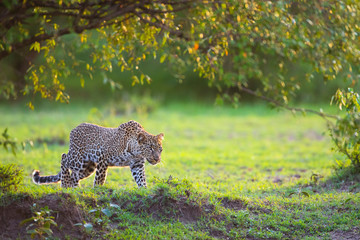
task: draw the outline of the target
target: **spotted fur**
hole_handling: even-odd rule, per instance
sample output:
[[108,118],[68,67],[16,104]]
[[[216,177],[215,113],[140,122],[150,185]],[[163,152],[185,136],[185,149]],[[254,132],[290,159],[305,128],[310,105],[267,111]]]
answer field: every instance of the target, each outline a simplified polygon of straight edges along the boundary
[[130,121],[122,124],[117,128],[109,128],[87,123],[82,123],[71,131],[70,136],[70,144],[68,154],[63,153],[61,161],[61,170],[57,175],[45,176],[40,176],[39,170],[34,170],[33,175],[33,181],[37,184],[45,184],[61,182],[61,187],[75,187],[79,186],[79,181],[88,177],[96,171],[95,175],[94,186],[104,184],[106,180],[107,172],[108,167],[120,167],[129,166],[131,170],[133,178],[139,187],[146,187],[145,170],[145,162],[146,160],[153,165],[158,164],[161,160],[163,133],[155,136],[145,131],[143,127],[138,123],[134,121]]

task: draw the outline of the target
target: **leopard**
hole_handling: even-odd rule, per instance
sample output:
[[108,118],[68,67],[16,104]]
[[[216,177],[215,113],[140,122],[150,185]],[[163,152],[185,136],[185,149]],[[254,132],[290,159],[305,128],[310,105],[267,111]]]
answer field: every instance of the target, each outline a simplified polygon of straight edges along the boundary
[[155,165],[161,162],[162,142],[164,138],[164,134],[153,135],[147,132],[140,123],[130,119],[130,121],[123,123],[116,128],[110,128],[88,123],[82,123],[70,131],[70,140],[68,153],[63,153],[61,157],[60,172],[56,175],[41,176],[39,170],[34,170],[32,174],[32,179],[34,183],[39,185],[44,184],[60,183],[61,188],[73,188],[80,186],[80,180],[87,178],[95,172],[95,176],[93,186],[97,186],[104,185],[109,167],[130,167],[132,176],[138,187],[147,187],[145,172],[145,164],[147,160],[151,165]]

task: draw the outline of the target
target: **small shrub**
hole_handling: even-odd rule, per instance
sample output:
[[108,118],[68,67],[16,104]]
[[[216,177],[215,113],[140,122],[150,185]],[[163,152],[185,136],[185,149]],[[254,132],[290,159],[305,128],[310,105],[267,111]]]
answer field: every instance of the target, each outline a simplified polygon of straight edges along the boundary
[[16,190],[18,186],[19,186],[23,179],[23,169],[21,169],[18,165],[14,164],[10,164],[4,165],[0,164],[0,192],[4,192],[9,191],[12,189]]
[[334,96],[332,100],[336,102],[336,103],[341,111],[344,107],[346,112],[344,117],[340,118],[336,121],[335,125],[330,124],[329,127],[330,131],[330,135],[336,147],[335,149],[346,156],[347,158],[351,160],[351,165],[357,169],[360,169],[360,97],[358,93],[353,91],[350,87],[347,91],[342,90],[338,90]]
[[[54,212],[46,206],[46,207],[40,209],[40,211],[34,211],[34,216],[30,218],[23,220],[19,225],[23,225],[29,222],[33,222],[27,226],[27,233],[30,234],[31,238],[33,238],[37,237],[40,239],[45,239],[45,236],[51,236],[53,233],[51,229],[51,225],[57,226],[57,224],[54,220],[53,221],[54,217],[50,215]],[[36,205],[33,206],[36,207]]]

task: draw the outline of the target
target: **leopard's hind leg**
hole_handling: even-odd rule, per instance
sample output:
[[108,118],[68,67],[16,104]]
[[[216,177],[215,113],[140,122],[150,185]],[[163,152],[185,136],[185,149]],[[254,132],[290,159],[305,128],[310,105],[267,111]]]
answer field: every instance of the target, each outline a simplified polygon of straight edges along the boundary
[[90,161],[85,164],[84,164],[82,168],[79,172],[79,178],[80,180],[84,179],[88,177],[94,173],[96,169],[97,164],[91,161]]
[[62,172],[64,172],[64,187],[77,187],[81,184],[79,182],[83,179],[88,177],[95,171],[96,167],[96,163],[93,162],[78,153],[79,152],[70,151],[69,152],[64,160],[64,164],[62,164],[62,168],[63,166]]
[[80,186],[80,180],[84,179],[88,177],[94,173],[97,165],[94,162],[90,161],[85,161],[87,162],[83,162],[80,168],[76,168],[75,170],[72,170],[71,176],[71,180],[74,185],[74,187]]
[[72,187],[71,175],[71,171],[70,171],[68,158],[67,154],[63,153],[62,155],[61,166],[61,187],[65,188]]

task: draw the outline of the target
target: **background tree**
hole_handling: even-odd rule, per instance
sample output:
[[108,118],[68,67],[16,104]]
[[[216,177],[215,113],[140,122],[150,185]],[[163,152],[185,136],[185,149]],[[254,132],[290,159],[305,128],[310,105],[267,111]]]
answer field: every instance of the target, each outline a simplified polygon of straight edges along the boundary
[[[95,71],[103,71],[103,78],[115,88],[121,85],[107,77],[107,73],[116,67],[132,73],[132,84],[150,82],[151,78],[141,70],[139,62],[152,57],[168,64],[179,79],[184,77],[183,71],[189,66],[219,91],[217,102],[229,101],[234,103],[238,102],[242,91],[262,98],[276,105],[295,111],[308,111],[303,109],[292,108],[287,105],[305,84],[317,77],[322,77],[325,82],[341,78],[347,87],[354,89],[359,87],[360,37],[359,17],[360,13],[360,2],[355,0],[339,1],[335,0],[317,1],[247,1],[206,1],[186,0],[130,1],[60,0],[30,1],[4,0],[0,5],[0,61],[9,61],[12,55],[29,56],[30,51],[38,57],[24,58],[27,70],[22,84],[18,84],[14,79],[3,77],[0,92],[5,97],[15,97],[20,93],[26,95],[40,94],[44,98],[66,102],[70,99],[65,90],[64,80],[70,76],[76,76],[84,87],[85,79],[92,79]],[[359,119],[358,111],[347,112],[355,122]],[[356,91],[349,90],[356,102],[360,101]],[[340,106],[344,105],[339,94],[336,101]],[[349,128],[343,127],[339,130],[346,135]],[[360,138],[356,136],[353,143],[358,146]],[[330,116],[323,113],[317,113],[325,118]],[[343,96],[347,96],[347,92],[342,90]],[[29,102],[29,107],[33,109],[33,104]],[[354,130],[355,125],[348,126]]]

